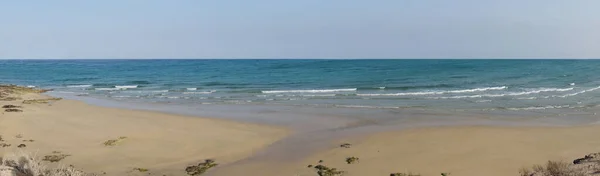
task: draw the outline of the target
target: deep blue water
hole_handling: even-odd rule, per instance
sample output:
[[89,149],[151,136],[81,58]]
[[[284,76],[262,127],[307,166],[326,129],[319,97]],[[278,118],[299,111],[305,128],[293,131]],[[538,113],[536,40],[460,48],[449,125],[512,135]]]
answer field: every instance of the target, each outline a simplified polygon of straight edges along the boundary
[[151,102],[195,104],[274,104],[350,108],[433,108],[463,110],[498,110],[509,111],[559,109],[583,109],[597,106],[600,102],[600,60],[0,60],[0,82],[54,89],[54,93],[72,94],[112,99],[122,101],[146,101]]

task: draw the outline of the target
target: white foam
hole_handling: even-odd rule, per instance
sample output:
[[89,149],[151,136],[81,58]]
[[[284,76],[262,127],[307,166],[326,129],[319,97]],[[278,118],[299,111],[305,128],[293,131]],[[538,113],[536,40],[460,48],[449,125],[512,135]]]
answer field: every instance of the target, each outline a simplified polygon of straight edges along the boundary
[[532,107],[516,108],[506,108],[509,110],[537,110],[552,109],[567,108],[571,106],[569,105],[563,105],[555,106],[549,105],[547,106],[536,106]]
[[459,90],[445,91],[445,93],[461,93],[476,92],[492,90],[501,90],[509,88],[506,86],[501,86],[499,87],[489,87],[481,88],[469,89]]
[[131,89],[136,88],[139,86],[137,85],[124,85],[120,86],[115,86],[115,88],[120,89]]
[[536,94],[544,92],[560,92],[573,90],[573,88],[540,88],[534,90],[522,92],[513,92],[502,94],[488,94],[470,95],[460,96],[440,97],[430,97],[433,99],[453,99],[472,98],[495,97],[514,96],[527,95],[532,94]]
[[346,108],[363,108],[380,109],[396,109],[400,107],[389,107],[375,106],[359,105],[335,105],[335,107]]
[[74,88],[83,88],[92,87],[92,85],[70,85],[65,87]]
[[198,89],[196,88],[186,88],[186,90],[190,91],[194,91]]
[[326,89],[308,90],[277,90],[267,91],[263,91],[261,92],[267,94],[284,93],[319,93],[338,92],[346,92],[355,91],[358,89],[356,88],[350,88],[348,89]]
[[568,85],[574,86],[575,84],[576,83],[571,83]]
[[25,87],[31,88],[35,88],[37,86],[29,85]]
[[165,93],[170,91],[168,90],[155,90],[153,91],[149,91],[147,92],[158,93]]
[[183,94],[210,94],[216,92],[216,90],[212,90],[210,91],[196,92],[183,92]]
[[333,97],[337,95],[335,94],[305,94],[307,95],[302,95],[300,96],[309,97]]
[[387,87],[379,87],[379,89],[385,89]]
[[554,97],[558,97],[563,98],[573,96],[587,92],[594,91],[600,89],[600,85],[599,87],[595,87],[595,88],[588,89],[573,93],[569,94],[562,95],[558,96],[551,96]]
[[493,100],[478,100],[474,102],[481,103],[490,102]]
[[425,95],[431,95],[448,94],[465,93],[474,92],[478,92],[494,90],[501,90],[509,88],[506,86],[500,86],[498,87],[487,87],[481,88],[467,89],[457,90],[439,91],[435,91],[415,92],[397,93],[377,94],[357,94],[357,96],[404,96]]
[[118,88],[95,88],[95,90],[104,91],[109,91],[118,90],[122,90]]

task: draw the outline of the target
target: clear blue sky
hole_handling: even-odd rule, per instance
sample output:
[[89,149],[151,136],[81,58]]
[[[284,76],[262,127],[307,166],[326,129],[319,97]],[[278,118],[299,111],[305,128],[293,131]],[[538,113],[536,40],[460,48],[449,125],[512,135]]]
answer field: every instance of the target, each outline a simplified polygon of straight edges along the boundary
[[0,58],[232,58],[600,58],[600,1],[596,0],[99,0],[95,1],[77,0],[0,0]]

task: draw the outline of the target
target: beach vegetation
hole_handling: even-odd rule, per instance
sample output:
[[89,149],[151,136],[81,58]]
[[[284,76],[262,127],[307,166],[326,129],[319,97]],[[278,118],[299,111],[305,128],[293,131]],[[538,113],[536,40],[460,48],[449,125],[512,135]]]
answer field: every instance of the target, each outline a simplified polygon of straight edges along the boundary
[[55,101],[62,100],[62,98],[47,98],[45,99],[37,99],[29,100],[25,100],[21,103],[26,104],[35,104],[44,103],[48,103],[52,101]]
[[116,139],[112,139],[108,140],[103,143],[106,146],[114,146],[118,144],[120,142],[126,139],[128,137],[122,136]]
[[135,170],[141,172],[145,172],[149,171],[149,169],[143,168],[135,168],[132,170]]
[[1,107],[7,109],[12,108],[23,108],[21,106],[13,105],[9,105],[11,104],[7,105],[4,105]]
[[44,156],[45,157],[41,160],[45,161],[54,162],[58,162],[64,159],[69,156],[71,155],[65,154],[59,153],[61,152],[55,153],[53,151],[53,154]]
[[12,109],[5,109],[5,112],[23,112],[23,110],[19,109],[14,109],[10,108]]
[[348,164],[353,164],[359,162],[359,158],[355,157],[350,157],[346,158],[347,165]]
[[334,176],[341,175],[345,172],[343,171],[337,170],[337,168],[331,168],[320,164],[314,167],[317,171],[317,174],[320,176]]
[[345,144],[341,144],[340,147],[345,148],[350,148],[351,146],[351,144],[347,143],[343,143]]
[[195,176],[200,175],[204,173],[209,169],[217,166],[218,164],[214,161],[216,160],[208,159],[203,162],[196,165],[188,166],[185,170],[188,175]]
[[76,169],[72,166],[66,167],[58,166],[60,167],[49,167],[45,165],[36,157],[29,154],[25,152],[21,151],[16,153],[5,154],[4,157],[0,158],[0,175],[3,176],[7,175],[14,176],[12,175],[23,176],[84,176],[89,175],[81,171]]
[[420,176],[420,174],[406,173],[391,173],[390,176]]
[[519,171],[520,176],[585,176],[586,172],[584,168],[580,167],[573,167],[573,165],[569,163],[561,161],[549,161],[544,165],[536,165],[530,168],[524,168]]

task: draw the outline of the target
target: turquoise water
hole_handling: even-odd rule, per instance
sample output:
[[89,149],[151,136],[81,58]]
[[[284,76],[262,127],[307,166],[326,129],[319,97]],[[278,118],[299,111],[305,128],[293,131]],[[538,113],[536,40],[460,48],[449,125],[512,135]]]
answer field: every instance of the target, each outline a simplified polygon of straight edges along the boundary
[[220,104],[285,105],[347,108],[384,109],[427,108],[438,109],[488,111],[540,111],[556,109],[582,110],[600,105],[600,75],[597,70],[600,66],[600,60],[0,60],[0,82],[54,89],[54,93],[104,98],[120,101],[143,102],[153,102],[173,104]]

